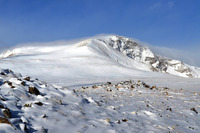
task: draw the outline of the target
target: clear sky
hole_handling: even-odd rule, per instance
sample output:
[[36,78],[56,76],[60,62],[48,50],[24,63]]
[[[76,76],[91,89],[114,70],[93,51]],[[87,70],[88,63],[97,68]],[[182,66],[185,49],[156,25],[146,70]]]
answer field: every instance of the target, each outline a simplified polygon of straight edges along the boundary
[[135,38],[150,44],[158,46],[174,48],[186,49],[190,47],[199,47],[200,43],[200,0],[0,0],[0,47],[11,46],[26,42],[35,42],[61,40],[67,40],[72,39],[92,36],[103,33],[114,34]]

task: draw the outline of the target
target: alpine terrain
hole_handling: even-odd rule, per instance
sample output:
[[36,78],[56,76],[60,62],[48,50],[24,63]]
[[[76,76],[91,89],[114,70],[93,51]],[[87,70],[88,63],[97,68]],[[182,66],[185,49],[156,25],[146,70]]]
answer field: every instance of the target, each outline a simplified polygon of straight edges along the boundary
[[14,132],[21,133],[30,133],[34,132],[49,133],[77,132],[86,133],[91,133],[95,132],[104,133],[155,132],[171,133],[172,132],[190,132],[199,133],[200,129],[200,87],[200,68],[189,65],[177,60],[161,56],[154,53],[140,42],[129,38],[115,35],[106,35],[93,37],[79,41],[58,41],[47,43],[31,43],[8,50],[0,54],[0,133]]

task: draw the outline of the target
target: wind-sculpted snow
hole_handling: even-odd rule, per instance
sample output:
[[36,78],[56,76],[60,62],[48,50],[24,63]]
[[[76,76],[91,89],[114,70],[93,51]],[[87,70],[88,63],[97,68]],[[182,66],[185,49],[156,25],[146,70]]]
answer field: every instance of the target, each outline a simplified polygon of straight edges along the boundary
[[[0,62],[4,68],[9,68],[23,74],[27,74],[36,77],[41,77],[41,69],[44,74],[47,75],[52,72],[59,71],[53,74],[58,76],[69,78],[65,75],[77,75],[82,78],[87,75],[97,75],[101,77],[107,77],[107,75],[112,75],[111,69],[115,70],[116,75],[122,75],[127,76],[134,75],[137,70],[137,72],[146,71],[160,72],[183,77],[198,78],[200,77],[200,69],[186,64],[180,61],[171,59],[166,57],[162,57],[153,53],[150,49],[144,46],[139,42],[130,39],[125,37],[112,35],[90,38],[75,44],[64,44],[56,46],[57,44],[49,46],[47,44],[44,46],[26,46],[13,49],[0,54]],[[34,66],[35,69],[38,65],[39,69],[32,72]],[[27,71],[23,71],[17,68],[23,68]],[[132,69],[133,72],[128,71],[127,69]],[[121,73],[122,68],[125,72]]]
[[114,37],[109,37],[105,39],[102,39],[101,41],[107,44],[115,49],[120,52],[135,60],[145,64],[149,67],[150,70],[158,72],[167,73],[174,75],[185,77],[199,78],[200,76],[200,71],[196,68],[188,65],[180,61],[171,59],[166,57],[162,57],[153,53],[150,49],[146,47],[141,45],[139,42],[132,40],[131,39],[119,36],[112,36]]
[[200,110],[200,93],[198,89],[197,91],[184,89],[172,89],[165,86],[162,87],[146,83],[139,80],[131,80],[113,83],[109,82],[101,84],[96,84],[88,86],[69,88],[52,85],[31,77],[24,77],[19,74],[14,73],[8,69],[0,69],[0,132],[12,133],[15,132],[26,132],[30,133],[35,132],[49,133],[78,132],[94,132],[98,133],[103,132],[122,132],[120,133],[133,132],[137,133],[140,132],[191,132],[198,133],[200,129],[200,118],[199,114]]

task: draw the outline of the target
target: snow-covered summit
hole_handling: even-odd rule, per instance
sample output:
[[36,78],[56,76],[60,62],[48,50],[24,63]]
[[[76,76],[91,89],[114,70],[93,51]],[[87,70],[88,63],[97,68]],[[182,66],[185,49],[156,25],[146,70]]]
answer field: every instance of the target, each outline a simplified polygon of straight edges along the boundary
[[[199,68],[193,67],[186,64],[180,61],[157,55],[151,51],[148,47],[144,46],[139,42],[125,37],[114,35],[108,35],[104,36],[101,36],[90,38],[74,44],[58,46],[54,45],[48,46],[27,46],[6,51],[5,53],[0,54],[0,59],[16,61],[18,61],[14,59],[26,60],[26,62],[28,58],[28,63],[34,64],[35,62],[43,64],[45,60],[46,61],[50,62],[54,64],[53,66],[60,67],[65,64],[67,68],[72,67],[72,62],[77,62],[78,68],[74,63],[73,66],[74,67],[73,72],[81,69],[82,73],[89,74],[92,70],[93,74],[98,74],[104,76],[107,74],[109,75],[109,69],[104,66],[114,66],[118,68],[131,69],[135,71],[149,71],[165,73],[178,76],[185,77],[200,78],[200,72]],[[84,69],[84,66],[88,66],[88,70]],[[121,70],[114,68],[116,72]],[[98,68],[93,66],[98,64]],[[18,71],[16,71],[22,73],[24,72]],[[124,74],[126,75],[126,71]]]
[[150,70],[158,72],[166,73],[183,77],[187,77],[198,78],[200,77],[200,73],[199,69],[188,65],[178,60],[176,60],[165,57],[160,56],[155,54],[148,48],[140,44],[141,43],[128,38],[120,36],[113,36],[100,41],[102,41],[115,49],[120,52],[135,60],[145,64],[150,68]]

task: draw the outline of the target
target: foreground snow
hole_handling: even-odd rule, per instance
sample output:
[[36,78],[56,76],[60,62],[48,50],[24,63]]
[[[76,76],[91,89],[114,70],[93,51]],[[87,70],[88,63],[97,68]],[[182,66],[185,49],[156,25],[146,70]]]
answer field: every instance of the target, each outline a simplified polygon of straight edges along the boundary
[[[172,89],[165,86],[154,86],[154,84],[149,85],[144,82],[136,80],[132,80],[120,82],[109,82],[102,84],[94,84],[89,86],[79,87],[64,88],[46,83],[30,77],[24,77],[7,69],[8,70],[1,70],[0,79],[0,106],[1,110],[0,115],[0,119],[3,118],[9,120],[10,124],[0,122],[0,132],[46,132],[50,133],[57,132],[121,132],[183,132],[194,132],[198,133],[200,129],[199,115],[200,107],[200,93],[199,89],[192,90],[188,89]],[[39,92],[30,90],[30,88],[36,88]],[[6,116],[5,110],[10,113],[10,119],[8,113]]]

